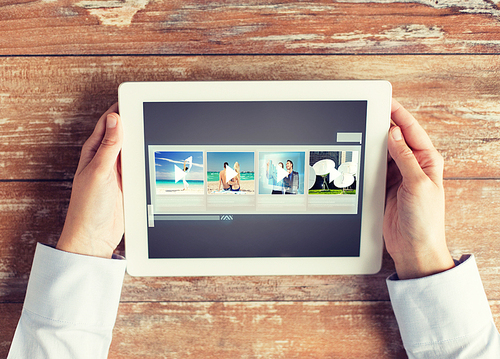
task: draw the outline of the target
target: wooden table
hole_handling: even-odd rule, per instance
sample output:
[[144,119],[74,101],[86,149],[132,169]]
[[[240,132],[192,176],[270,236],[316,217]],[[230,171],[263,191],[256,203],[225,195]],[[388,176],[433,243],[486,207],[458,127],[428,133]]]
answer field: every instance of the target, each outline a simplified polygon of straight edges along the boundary
[[[392,81],[395,96],[419,119],[446,160],[445,175],[448,244],[455,259],[463,253],[475,253],[496,323],[500,325],[500,228],[500,12],[498,0],[410,1],[363,0],[327,1],[230,0],[215,2],[196,0],[159,1],[147,0],[101,1],[97,0],[3,0],[0,9],[0,357],[6,357],[21,310],[36,242],[55,244],[62,228],[80,148],[91,132],[98,117],[117,99],[117,87],[122,81],[380,79]],[[384,280],[395,268],[386,253],[381,273],[371,276],[225,277],[197,278],[126,278],[109,358],[400,358],[405,356]]]

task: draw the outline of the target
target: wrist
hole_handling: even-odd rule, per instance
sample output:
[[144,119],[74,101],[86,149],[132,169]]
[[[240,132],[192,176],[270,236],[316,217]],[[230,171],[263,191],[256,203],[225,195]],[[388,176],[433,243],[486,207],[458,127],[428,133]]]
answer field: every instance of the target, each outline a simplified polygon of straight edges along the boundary
[[455,264],[448,250],[447,249],[435,252],[415,253],[406,253],[400,257],[394,259],[396,269],[399,279],[403,280],[406,279],[413,279],[420,278],[440,273],[448,270],[454,267]]
[[60,238],[56,246],[56,249],[72,253],[83,255],[105,258],[111,258],[113,254],[113,249],[101,246],[97,246],[90,240],[84,240],[80,239],[76,236],[66,236],[64,232]]

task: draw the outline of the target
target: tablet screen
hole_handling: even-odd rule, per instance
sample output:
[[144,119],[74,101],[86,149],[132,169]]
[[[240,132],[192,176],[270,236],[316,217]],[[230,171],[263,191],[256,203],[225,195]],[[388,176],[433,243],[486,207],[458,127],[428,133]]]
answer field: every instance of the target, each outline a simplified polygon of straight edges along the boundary
[[367,101],[251,101],[243,102],[143,102],[148,224],[148,258],[232,258],[255,257],[357,257],[360,253],[360,244]]

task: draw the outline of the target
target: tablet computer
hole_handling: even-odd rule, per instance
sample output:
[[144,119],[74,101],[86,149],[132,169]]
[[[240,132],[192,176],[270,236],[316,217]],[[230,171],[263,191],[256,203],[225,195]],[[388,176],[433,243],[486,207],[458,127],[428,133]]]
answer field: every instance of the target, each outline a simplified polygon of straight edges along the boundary
[[383,243],[382,234],[387,156],[387,135],[390,124],[391,84],[385,81],[237,81],[231,82],[127,82],[119,86],[119,107],[124,126],[125,136],[121,157],[125,223],[125,248],[129,274],[137,276],[305,275],[368,274],[379,272],[381,265]]

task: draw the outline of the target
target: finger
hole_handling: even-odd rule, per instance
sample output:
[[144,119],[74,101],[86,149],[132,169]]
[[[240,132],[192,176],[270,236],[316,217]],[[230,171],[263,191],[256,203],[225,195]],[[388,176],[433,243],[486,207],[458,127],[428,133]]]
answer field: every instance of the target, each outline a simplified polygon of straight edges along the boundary
[[108,114],[118,111],[118,103],[115,103],[102,115],[96,125],[92,134],[87,140],[83,146],[78,166],[77,173],[79,173],[88,165],[95,155],[99,148],[104,137],[106,130],[106,119]]
[[410,149],[412,149],[415,153],[416,158],[420,165],[423,171],[434,183],[438,184],[442,182],[444,162],[442,157],[432,143],[427,133],[409,112],[401,106],[397,100],[393,99],[391,115],[392,119],[402,130],[404,139]]
[[118,156],[121,150],[123,141],[123,131],[120,116],[116,113],[112,112],[107,115],[105,123],[105,134],[95,155],[92,161],[94,161],[97,167],[101,169],[106,173],[113,169],[117,161]]
[[428,135],[418,122],[397,100],[393,99],[392,101],[391,114],[391,118],[396,125],[399,126],[404,135],[405,140],[408,146],[414,150],[424,150],[434,151],[435,149]]
[[106,131],[106,123],[107,115],[111,113],[116,113],[118,110],[118,103],[115,103],[101,116],[92,134],[88,139],[91,143],[95,149],[95,151],[97,151],[104,136]]
[[[393,161],[392,157],[388,149],[387,152],[387,160],[388,166],[390,162],[391,164],[391,161]],[[396,125],[391,119],[391,125],[389,130],[390,132],[395,125],[396,127]]]
[[390,154],[397,166],[404,180],[411,183],[415,183],[421,180],[425,174],[422,169],[413,152],[407,144],[404,136],[399,127],[395,126],[390,131],[388,139],[388,147]]

